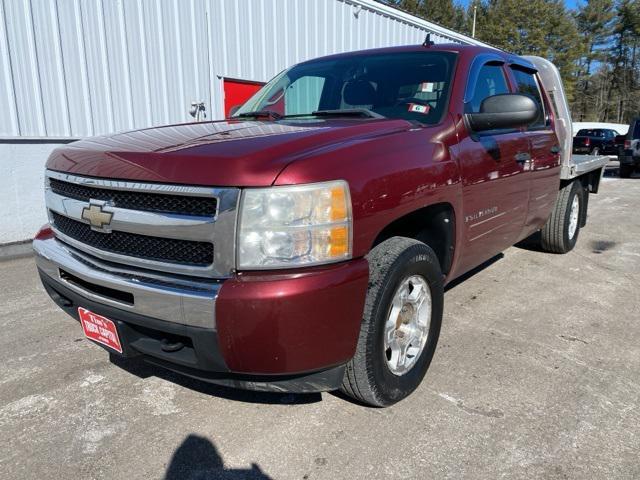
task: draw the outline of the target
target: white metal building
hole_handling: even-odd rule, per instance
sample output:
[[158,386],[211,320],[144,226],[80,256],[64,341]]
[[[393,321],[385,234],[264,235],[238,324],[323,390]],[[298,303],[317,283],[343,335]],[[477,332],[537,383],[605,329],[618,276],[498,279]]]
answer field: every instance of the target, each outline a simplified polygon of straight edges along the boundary
[[480,43],[470,38],[371,0],[0,0],[0,244],[27,240],[45,220],[42,193],[43,165],[49,152],[62,142],[93,135],[161,124],[194,121],[189,112],[192,102],[203,102],[207,119],[219,119],[225,115],[225,81],[265,82],[282,69],[303,60],[337,52],[422,42],[426,33],[431,33],[434,42]]

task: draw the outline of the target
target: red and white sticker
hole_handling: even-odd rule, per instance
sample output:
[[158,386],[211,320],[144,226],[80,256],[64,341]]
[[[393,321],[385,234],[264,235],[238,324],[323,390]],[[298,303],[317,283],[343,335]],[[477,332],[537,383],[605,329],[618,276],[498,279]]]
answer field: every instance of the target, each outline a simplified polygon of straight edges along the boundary
[[114,322],[100,315],[94,313],[82,307],[78,308],[79,315],[85,336],[90,339],[115,350],[121,354],[123,351],[116,327]]
[[411,112],[424,114],[428,114],[430,109],[431,108],[427,105],[419,105],[421,104],[410,103],[408,107],[408,111]]

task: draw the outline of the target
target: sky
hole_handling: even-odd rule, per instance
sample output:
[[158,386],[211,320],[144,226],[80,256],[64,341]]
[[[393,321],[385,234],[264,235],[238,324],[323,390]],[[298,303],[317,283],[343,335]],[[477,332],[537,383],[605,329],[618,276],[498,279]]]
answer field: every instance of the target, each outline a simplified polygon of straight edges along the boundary
[[[578,0],[564,0],[565,5],[570,9],[574,9],[576,6],[578,2]],[[466,7],[472,1],[470,0],[453,0],[457,3],[464,5]]]

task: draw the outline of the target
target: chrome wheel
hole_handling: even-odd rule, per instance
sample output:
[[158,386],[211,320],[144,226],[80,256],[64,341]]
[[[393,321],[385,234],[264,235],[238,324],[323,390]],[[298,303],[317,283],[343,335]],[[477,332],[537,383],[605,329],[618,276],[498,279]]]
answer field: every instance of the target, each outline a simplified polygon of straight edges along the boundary
[[426,344],[431,320],[431,314],[432,306],[430,289],[424,277],[417,274],[404,279],[395,292],[389,314],[384,328],[384,353],[388,368],[395,375],[401,376],[408,372],[415,364],[419,358]]
[[568,232],[569,240],[572,240],[575,235],[578,226],[579,212],[580,208],[578,195],[574,195],[573,200],[571,206],[569,224]]

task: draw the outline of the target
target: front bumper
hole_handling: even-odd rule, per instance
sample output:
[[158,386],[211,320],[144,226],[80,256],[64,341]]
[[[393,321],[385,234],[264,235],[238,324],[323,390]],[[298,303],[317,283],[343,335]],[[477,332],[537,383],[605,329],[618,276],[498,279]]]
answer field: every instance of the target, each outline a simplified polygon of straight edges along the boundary
[[[186,280],[175,277],[147,278],[144,272],[95,261],[52,237],[34,240],[38,268],[45,288],[55,302],[78,321],[79,305],[110,319],[116,324],[125,356],[141,356],[147,361],[192,377],[218,384],[256,390],[303,392],[334,390],[340,386],[345,364],[354,354],[360,327],[368,280],[368,263],[363,259],[303,271],[250,274],[240,274],[223,281]],[[182,343],[183,347],[176,351],[166,351],[162,346],[168,344]]]

